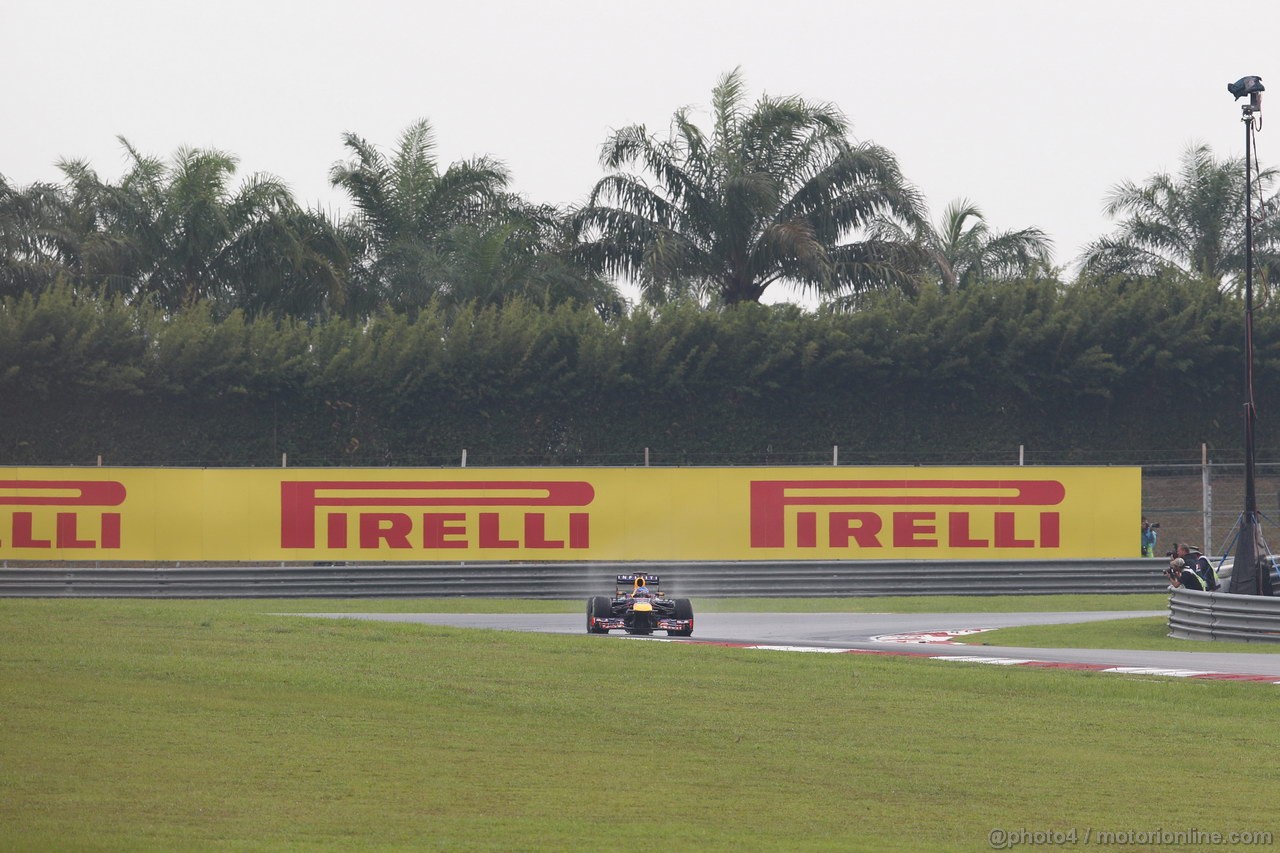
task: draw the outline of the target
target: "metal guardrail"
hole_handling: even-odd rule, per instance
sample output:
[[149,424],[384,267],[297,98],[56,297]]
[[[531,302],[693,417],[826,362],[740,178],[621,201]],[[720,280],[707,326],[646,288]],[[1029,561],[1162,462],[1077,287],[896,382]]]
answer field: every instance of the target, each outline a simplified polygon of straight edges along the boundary
[[341,597],[511,597],[548,599],[583,598],[612,588],[615,574],[638,571],[659,574],[665,592],[683,597],[854,597],[920,595],[1010,595],[1084,593],[1147,593],[1164,591],[1163,560],[1123,560],[1030,562],[988,561],[942,562],[910,561],[713,562],[693,563],[536,563],[217,567],[141,568],[0,568],[0,597],[256,598]]
[[1280,598],[1176,589],[1171,592],[1169,603],[1169,636],[1182,639],[1215,640],[1228,640],[1248,642],[1280,642]]

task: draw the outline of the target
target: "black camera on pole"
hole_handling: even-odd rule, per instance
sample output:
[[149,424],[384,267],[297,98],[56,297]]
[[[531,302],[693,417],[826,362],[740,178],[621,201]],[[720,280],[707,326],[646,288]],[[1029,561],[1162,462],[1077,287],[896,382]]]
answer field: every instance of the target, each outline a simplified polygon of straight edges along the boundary
[[1250,99],[1249,109],[1254,112],[1260,112],[1262,95],[1265,89],[1259,76],[1245,76],[1235,82],[1227,85],[1228,91],[1237,100],[1247,95]]

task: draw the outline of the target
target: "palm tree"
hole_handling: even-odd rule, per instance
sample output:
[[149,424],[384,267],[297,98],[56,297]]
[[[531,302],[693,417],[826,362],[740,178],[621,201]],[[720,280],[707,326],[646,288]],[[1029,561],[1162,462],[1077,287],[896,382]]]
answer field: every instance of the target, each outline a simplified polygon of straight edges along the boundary
[[279,179],[268,175],[252,175],[235,190],[229,185],[238,163],[235,157],[217,150],[180,148],[169,166],[140,155],[125,141],[134,165],[121,182],[116,209],[121,223],[130,225],[152,265],[143,289],[158,295],[163,305],[176,308],[202,299],[229,300],[238,281],[256,279],[276,262],[273,245],[263,245],[263,231],[274,231],[298,209],[288,189]]
[[320,214],[299,208],[285,184],[271,175],[257,174],[232,187],[238,159],[215,149],[180,148],[169,162],[143,154],[122,137],[131,164],[117,184],[105,181],[84,161],[64,160],[58,164],[65,177],[66,203],[61,214],[62,256],[67,267],[82,286],[136,298],[151,298],[170,311],[208,299],[224,310],[240,307],[252,313],[269,313],[313,317],[342,310],[346,301],[347,253],[337,229]]
[[138,292],[145,260],[141,258],[139,235],[113,215],[116,188],[101,180],[85,161],[61,160],[57,164],[65,179],[58,185],[36,184],[22,191],[0,188],[0,231],[5,232],[6,254],[11,269],[25,269],[28,279],[43,278],[46,284],[59,276],[76,289],[104,290],[115,295],[132,295]]
[[[1082,256],[1082,274],[1092,276],[1134,275],[1151,276],[1167,269],[1228,284],[1244,272],[1244,159],[1216,160],[1207,145],[1196,145],[1185,150],[1178,174],[1158,173],[1141,186],[1127,180],[1113,187],[1104,209],[1109,216],[1125,215],[1116,232],[1089,245]],[[1280,233],[1280,220],[1276,215],[1276,198],[1266,192],[1277,176],[1275,168],[1255,175],[1261,214],[1255,226],[1256,264],[1275,266],[1275,249]]]
[[343,229],[318,210],[305,210],[295,207],[262,221],[259,226],[248,231],[230,249],[227,262],[232,271],[230,304],[244,311],[247,316],[291,317],[313,321],[332,316],[367,317],[376,307],[351,285],[350,274],[352,263],[351,248]]
[[962,289],[982,281],[1027,277],[1051,269],[1052,240],[1042,230],[1034,227],[1013,231],[994,232],[988,225],[980,208],[968,199],[957,199],[949,204],[936,224],[920,219],[909,227],[887,216],[878,220],[868,232],[884,240],[914,244],[920,248],[929,270],[921,275],[933,279],[946,291]]
[[[654,138],[641,124],[620,129],[604,143],[600,164],[613,172],[598,182],[572,222],[581,242],[578,255],[594,270],[635,279],[647,300],[659,302],[674,294],[694,292],[728,304],[759,300],[769,287],[780,282],[825,295],[909,283],[910,248],[878,239],[851,240],[851,235],[879,215],[891,214],[913,224],[919,217],[920,202],[888,151],[872,144],[853,144],[847,139],[848,123],[832,105],[808,102],[796,96],[761,99],[748,109],[739,70],[723,76],[712,91],[713,128],[709,137],[693,122],[687,108],[674,113],[669,139]],[[619,171],[635,165],[657,180],[652,188],[642,176]]]
[[36,183],[24,188],[13,185],[0,174],[0,296],[14,296],[43,289],[52,283],[64,269],[60,221],[66,203],[64,194],[54,185]]
[[592,307],[603,317],[619,316],[624,311],[625,303],[615,286],[573,263],[563,217],[551,206],[529,205],[514,197],[501,220],[483,226],[457,225],[441,238],[441,251],[445,264],[444,285],[441,295],[446,304],[455,307],[470,303],[501,304],[516,296],[546,308],[568,303]]
[[446,262],[442,255],[442,238],[450,229],[463,225],[478,225],[488,222],[510,179],[501,163],[483,157],[452,164],[441,173],[435,156],[435,137],[429,122],[422,119],[404,131],[390,160],[369,142],[350,132],[343,135],[344,146],[353,154],[350,161],[336,163],[329,172],[332,185],[343,188],[355,203],[358,215],[349,227],[361,235],[364,253],[361,270],[367,289],[380,291],[392,304],[423,305],[438,292]]

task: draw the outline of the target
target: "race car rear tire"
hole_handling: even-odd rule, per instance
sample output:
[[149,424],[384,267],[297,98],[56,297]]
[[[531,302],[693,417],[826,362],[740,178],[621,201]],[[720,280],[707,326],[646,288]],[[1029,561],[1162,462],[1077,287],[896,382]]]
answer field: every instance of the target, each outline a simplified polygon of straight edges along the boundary
[[608,634],[608,629],[595,627],[594,618],[611,616],[610,600],[606,597],[596,596],[587,601],[587,633]]
[[[693,620],[693,610],[690,600],[686,599],[674,599],[675,610],[674,613],[674,618],[682,620]],[[668,631],[668,636],[692,636],[692,625],[686,629]]]

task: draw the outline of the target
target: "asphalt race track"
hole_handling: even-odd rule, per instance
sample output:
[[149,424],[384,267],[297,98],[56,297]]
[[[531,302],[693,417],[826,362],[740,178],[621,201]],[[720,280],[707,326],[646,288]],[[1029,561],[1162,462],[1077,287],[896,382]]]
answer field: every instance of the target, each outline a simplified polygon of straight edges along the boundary
[[[1080,665],[1084,668],[1118,668],[1162,674],[1253,677],[1257,680],[1280,679],[1280,654],[1214,653],[1211,643],[1186,642],[1205,647],[1205,651],[1155,651],[1005,647],[946,643],[947,633],[1006,627],[1060,624],[1167,615],[1165,610],[1150,611],[930,614],[823,613],[710,613],[696,616],[694,638],[670,640],[802,651],[866,651],[980,659],[985,662],[1012,664]],[[313,614],[297,614],[317,617],[405,622],[466,628],[495,629],[543,633],[585,633],[585,614]],[[613,639],[626,638],[621,632],[612,632]],[[664,632],[653,636],[665,640]],[[609,641],[601,636],[592,640]]]

